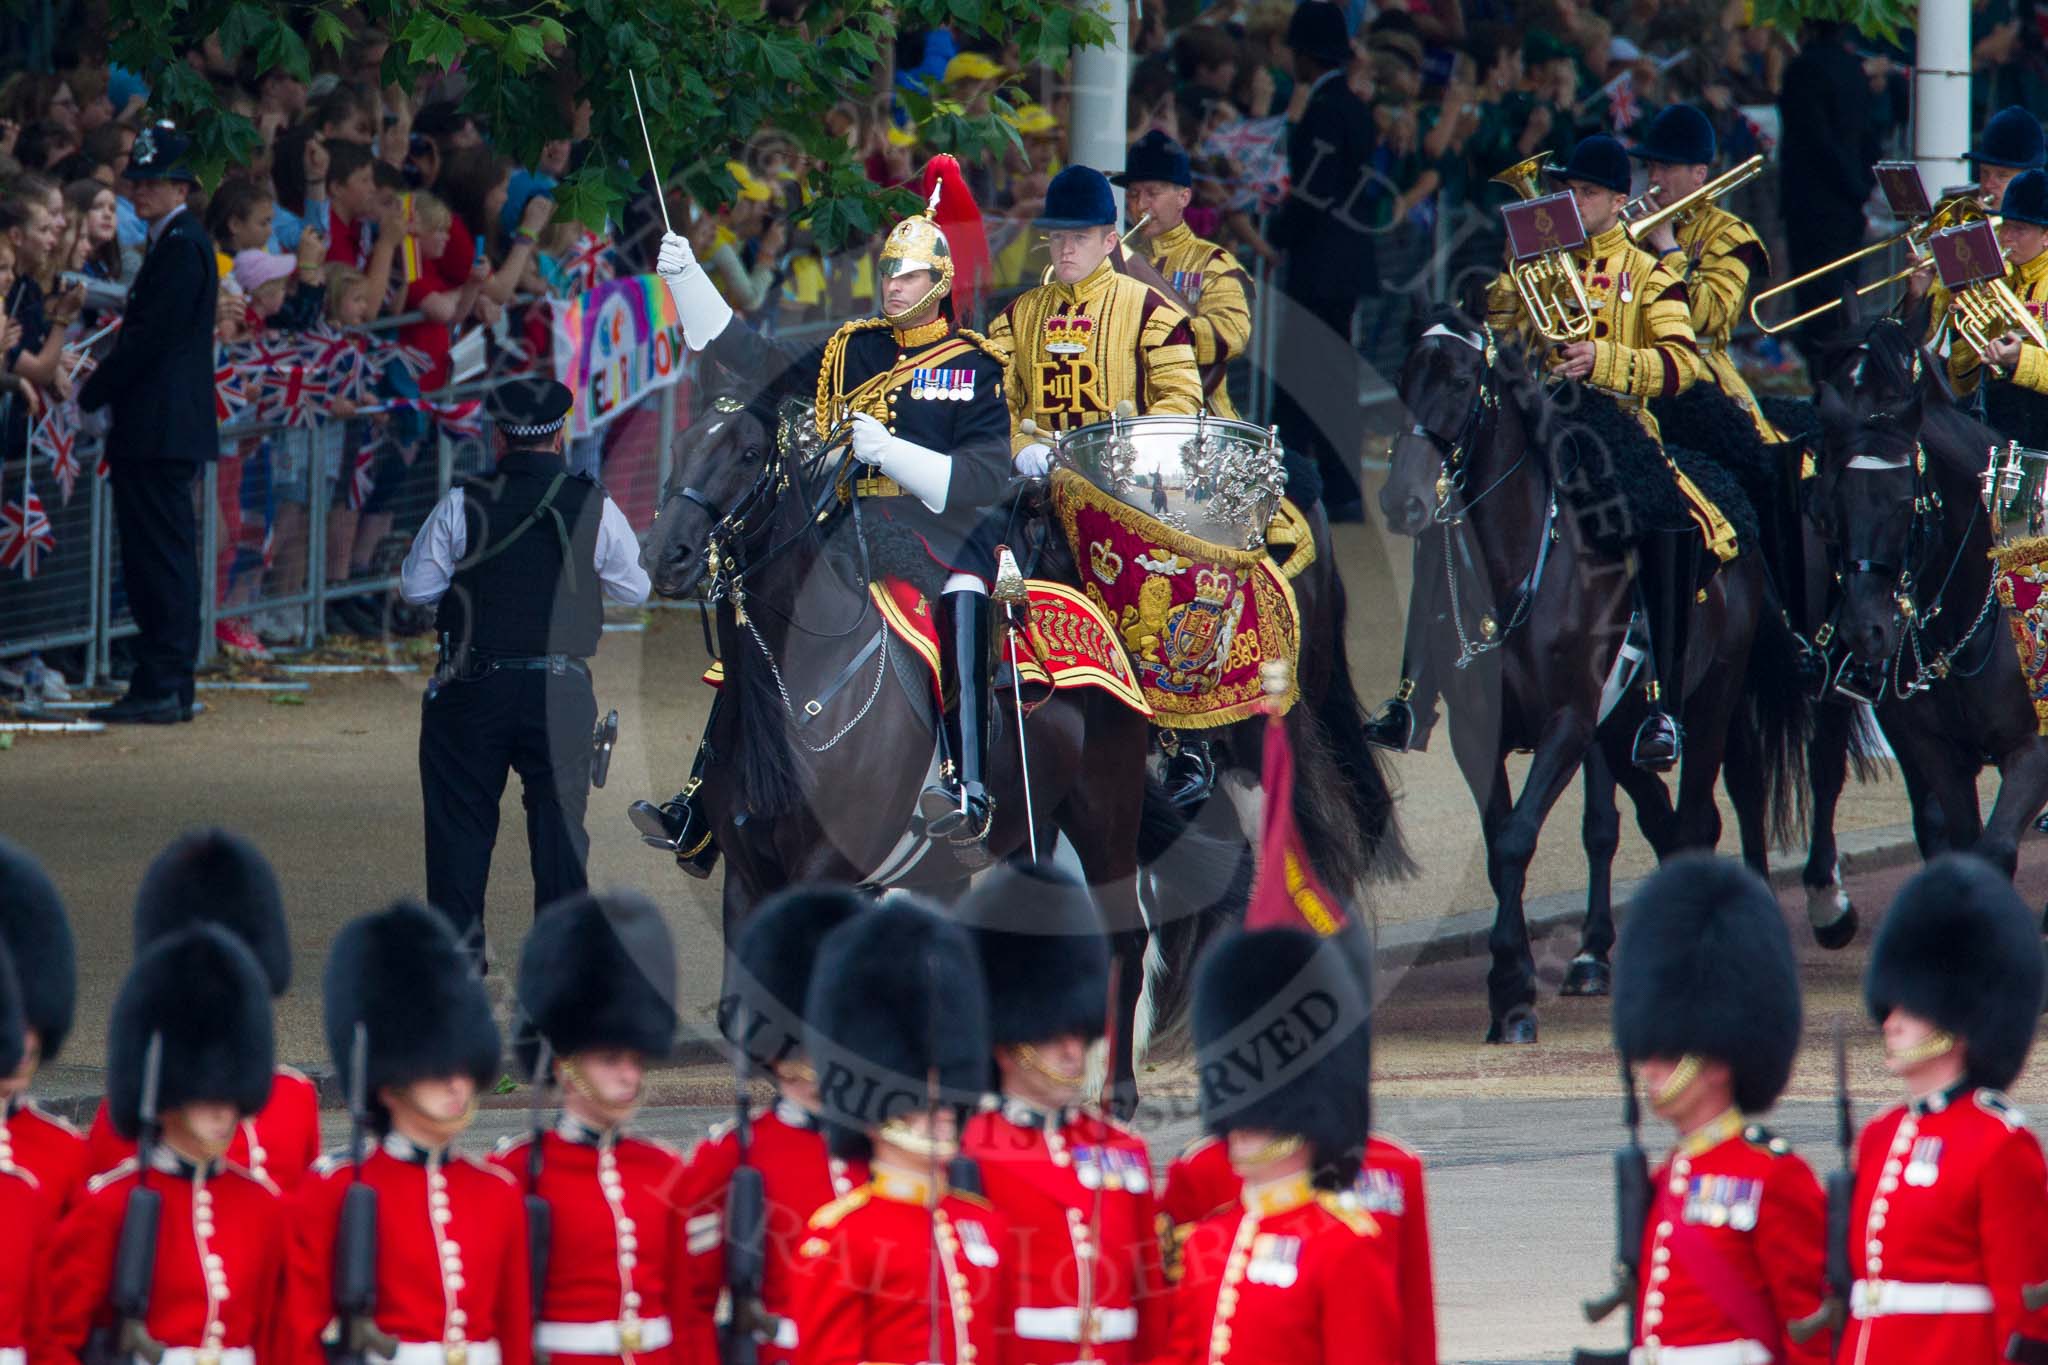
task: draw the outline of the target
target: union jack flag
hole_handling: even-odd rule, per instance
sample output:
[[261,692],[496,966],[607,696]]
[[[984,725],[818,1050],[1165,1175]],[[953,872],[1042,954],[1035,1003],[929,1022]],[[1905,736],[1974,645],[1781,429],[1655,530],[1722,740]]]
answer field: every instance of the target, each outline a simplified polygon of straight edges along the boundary
[[346,504],[352,509],[360,510],[365,504],[374,484],[372,473],[374,462],[374,448],[366,443],[354,454],[349,486],[346,492]]
[[423,349],[403,344],[395,344],[388,349],[385,359],[395,359],[406,371],[415,382],[433,368],[433,359]]
[[261,405],[291,426],[310,426],[321,414],[314,405],[328,397],[328,384],[325,378],[312,376],[303,363],[281,363],[264,370],[259,379]]
[[44,453],[49,460],[52,472],[60,485],[63,505],[67,505],[81,471],[81,466],[76,444],[79,433],[79,415],[76,406],[68,403],[52,408],[31,437],[31,449]]
[[241,367],[230,359],[223,359],[217,366],[214,376],[217,424],[225,425],[241,414],[249,403],[249,396]]
[[441,405],[427,403],[422,405],[438,420],[444,434],[453,439],[474,439],[482,436],[482,426],[479,414],[483,405],[480,400],[472,399],[460,402]]
[[1628,131],[1638,120],[1641,113],[1641,106],[1634,87],[1633,72],[1626,72],[1604,89],[1608,99],[1609,122],[1616,131]]
[[25,471],[21,500],[0,506],[0,568],[19,569],[25,579],[33,579],[38,571],[40,555],[55,550],[55,541],[51,523]]
[[615,268],[610,257],[610,242],[584,227],[563,262],[563,270],[569,281],[571,293],[586,293],[615,277]]

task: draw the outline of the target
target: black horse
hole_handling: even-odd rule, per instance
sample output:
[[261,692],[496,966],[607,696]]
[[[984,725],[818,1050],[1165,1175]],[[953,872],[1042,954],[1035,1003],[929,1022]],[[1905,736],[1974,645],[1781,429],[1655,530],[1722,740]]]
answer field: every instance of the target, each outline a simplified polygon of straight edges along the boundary
[[[843,504],[823,457],[784,452],[764,411],[723,405],[677,438],[670,486],[642,556],[657,592],[674,599],[703,590],[715,600],[717,646],[730,703],[715,707],[702,798],[727,863],[722,914],[728,943],[758,901],[788,884],[811,881],[912,888],[950,899],[974,870],[916,832],[911,813],[935,763],[935,704],[931,673],[887,630],[870,598],[857,499]],[[1184,1005],[1187,968],[1207,935],[1242,912],[1249,886],[1239,846],[1206,836],[1183,819],[1146,771],[1147,719],[1100,690],[1083,688],[1055,693],[1027,716],[1029,790],[1041,857],[1065,834],[1101,904],[1111,937],[1122,1013],[1110,1062],[1120,1108],[1135,1104],[1133,1057],[1149,941],[1154,948],[1153,1023],[1168,1026]],[[997,805],[986,848],[995,857],[1032,855],[1015,697],[1007,693],[997,711],[988,782]],[[1142,861],[1156,886],[1150,923],[1139,902],[1137,877]]]
[[[1631,628],[1634,597],[1625,559],[1608,548],[1603,518],[1626,517],[1624,508],[1582,506],[1592,465],[1647,435],[1610,397],[1575,387],[1549,396],[1516,343],[1455,309],[1438,312],[1405,363],[1398,388],[1411,426],[1395,443],[1380,506],[1392,531],[1442,540],[1433,562],[1446,578],[1447,619],[1428,634],[1435,677],[1442,680],[1455,754],[1480,811],[1497,911],[1490,942],[1488,1041],[1535,1042],[1535,970],[1522,901],[1527,869],[1548,811],[1576,773],[1586,772],[1587,804],[1583,836],[1592,873],[1580,953],[1566,982],[1569,993],[1603,993],[1614,935],[1608,871],[1619,839],[1614,784],[1630,792],[1643,833],[1659,854],[1717,844],[1721,822],[1713,795],[1730,726],[1750,675],[1786,667],[1756,628],[1769,598],[1756,556],[1740,556],[1715,575],[1696,610],[1679,697],[1687,740],[1675,811],[1662,781],[1630,763],[1627,743],[1645,711],[1625,656],[1642,654]],[[1785,789],[1772,770],[1796,755],[1806,707],[1778,681],[1758,700],[1758,735],[1738,806],[1754,811],[1760,829],[1765,791]],[[1534,751],[1521,794],[1511,793],[1504,758],[1516,750]]]
[[[1979,483],[1991,450],[2002,438],[1956,406],[1941,365],[1921,344],[1924,326],[1885,318],[1868,328],[1862,344],[1821,388],[1822,454],[1813,507],[1840,587],[1835,636],[1873,674],[1877,720],[1898,761],[1911,804],[1916,841],[1924,858],[1957,849],[1975,851],[2010,874],[2016,867],[2018,838],[2048,800],[2048,740],[2042,739],[2015,650],[1992,587],[1991,535]],[[1982,816],[1975,781],[1988,760],[2001,770],[2001,787],[1988,820]]]

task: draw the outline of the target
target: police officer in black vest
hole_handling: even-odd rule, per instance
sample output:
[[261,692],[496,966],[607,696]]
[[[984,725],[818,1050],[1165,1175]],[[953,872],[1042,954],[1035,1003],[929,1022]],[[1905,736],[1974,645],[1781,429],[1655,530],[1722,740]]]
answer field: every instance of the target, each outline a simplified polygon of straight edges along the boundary
[[562,455],[571,391],[550,379],[528,378],[500,386],[486,402],[502,446],[492,475],[461,481],[441,500],[420,530],[403,566],[401,591],[409,603],[436,603],[441,662],[423,704],[419,757],[424,802],[428,899],[449,917],[469,952],[484,961],[484,895],[508,770],[522,777],[537,910],[586,887],[587,835],[584,828],[596,707],[587,660],[599,647],[604,599],[637,606],[650,592],[635,532],[595,480],[570,472]]

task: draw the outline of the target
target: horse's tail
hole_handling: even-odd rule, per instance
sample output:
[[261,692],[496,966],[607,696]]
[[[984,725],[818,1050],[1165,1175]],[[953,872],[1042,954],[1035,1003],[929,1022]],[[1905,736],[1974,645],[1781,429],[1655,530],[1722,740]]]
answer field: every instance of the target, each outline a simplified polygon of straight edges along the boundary
[[1249,903],[1254,871],[1253,853],[1238,826],[1231,802],[1220,797],[1206,802],[1192,820],[1177,807],[1159,781],[1148,774],[1143,794],[1138,842],[1139,859],[1152,884],[1148,907],[1152,943],[1147,957],[1145,994],[1149,1005],[1143,1043],[1152,1050],[1180,1043],[1191,1012],[1193,967],[1204,946],[1222,930],[1241,921]]
[[1776,847],[1790,846],[1811,821],[1811,787],[1808,769],[1808,751],[1813,729],[1815,703],[1806,689],[1797,684],[1801,643],[1791,627],[1767,575],[1763,575],[1764,592],[1745,682],[1744,711],[1757,755],[1767,801],[1769,836]]
[[[1349,605],[1341,575],[1330,574],[1332,630],[1327,644],[1331,662],[1328,684],[1314,711],[1319,734],[1309,743],[1298,725],[1292,733],[1304,775],[1312,775],[1313,751],[1319,748],[1343,785],[1349,823],[1363,847],[1362,880],[1388,880],[1412,876],[1417,871],[1400,829],[1392,786],[1375,747],[1366,739],[1366,717],[1354,687],[1345,644],[1345,624]],[[1309,826],[1319,812],[1313,799],[1297,805],[1312,854],[1319,851]],[[1297,783],[1297,796],[1317,790],[1315,783]],[[1326,876],[1337,876],[1336,870],[1317,863]]]

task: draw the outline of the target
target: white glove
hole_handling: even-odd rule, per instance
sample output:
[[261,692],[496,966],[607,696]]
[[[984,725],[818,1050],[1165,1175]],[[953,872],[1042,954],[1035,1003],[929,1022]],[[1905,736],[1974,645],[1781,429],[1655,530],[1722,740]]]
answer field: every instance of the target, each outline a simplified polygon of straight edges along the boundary
[[1016,454],[1013,463],[1018,473],[1024,476],[1036,478],[1046,476],[1050,467],[1050,448],[1042,442],[1034,442]]
[[665,232],[661,241],[657,263],[657,272],[665,277],[676,277],[686,274],[697,262],[688,239],[672,232]]
[[894,438],[885,425],[869,414],[863,412],[854,414],[851,439],[854,455],[864,463],[878,466],[884,464],[886,451]]

